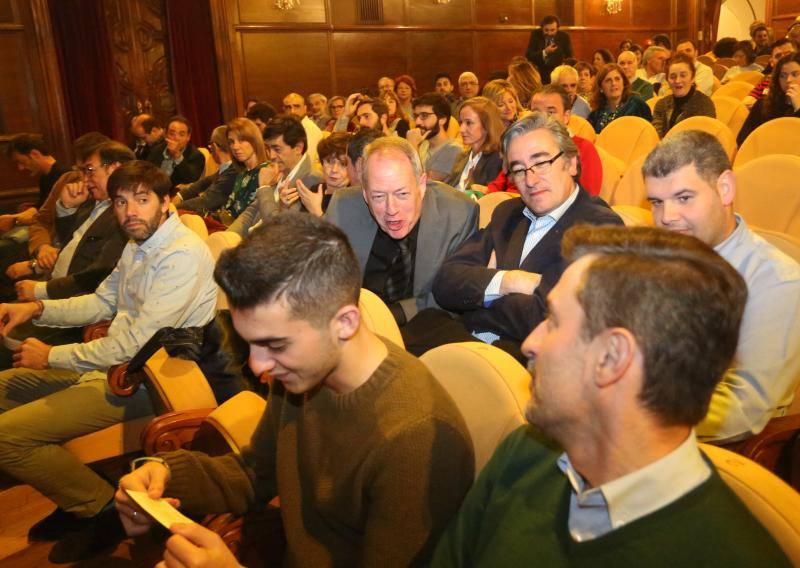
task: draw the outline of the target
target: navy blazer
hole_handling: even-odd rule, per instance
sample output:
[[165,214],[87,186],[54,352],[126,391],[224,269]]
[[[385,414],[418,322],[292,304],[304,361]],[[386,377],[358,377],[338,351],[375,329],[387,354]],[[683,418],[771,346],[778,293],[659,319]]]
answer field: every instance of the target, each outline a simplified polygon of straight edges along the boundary
[[[437,303],[443,308],[462,314],[469,331],[489,331],[520,342],[542,321],[546,312],[546,295],[559,279],[566,266],[561,254],[561,238],[569,228],[579,223],[623,225],[622,221],[601,198],[591,197],[582,187],[575,201],[520,264],[523,247],[531,222],[523,213],[525,205],[522,199],[512,199],[502,203],[494,210],[490,224],[465,242],[457,251],[444,262],[434,282],[433,291]],[[517,293],[506,295],[496,300],[488,307],[484,307],[484,296],[486,288],[498,270],[510,270],[519,269],[543,275],[541,282],[533,295]],[[496,254],[496,269],[487,268],[493,250]]]

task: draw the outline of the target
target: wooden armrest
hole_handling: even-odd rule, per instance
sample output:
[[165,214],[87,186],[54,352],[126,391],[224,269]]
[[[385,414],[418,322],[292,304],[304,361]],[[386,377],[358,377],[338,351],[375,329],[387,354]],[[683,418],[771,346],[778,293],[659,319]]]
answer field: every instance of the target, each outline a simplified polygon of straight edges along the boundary
[[164,414],[155,418],[142,433],[141,441],[143,449],[147,455],[187,448],[189,447],[196,432],[206,417],[214,408],[204,408],[206,409],[189,410]]
[[762,432],[746,441],[737,452],[758,463],[768,469],[774,472],[784,449],[794,441],[800,432],[800,415],[791,415],[782,417],[777,417],[770,420]]
[[83,334],[83,342],[86,343],[97,339],[106,337],[108,333],[108,329],[112,322],[110,321],[101,321],[84,327]]
[[242,537],[243,517],[238,517],[229,513],[214,515],[207,515],[201,524],[206,528],[218,534],[229,549],[238,559]]
[[118,396],[124,397],[128,397],[135,393],[143,382],[147,380],[147,376],[144,371],[132,372],[128,372],[129,364],[124,362],[123,364],[112,366],[107,373],[107,380],[110,390]]

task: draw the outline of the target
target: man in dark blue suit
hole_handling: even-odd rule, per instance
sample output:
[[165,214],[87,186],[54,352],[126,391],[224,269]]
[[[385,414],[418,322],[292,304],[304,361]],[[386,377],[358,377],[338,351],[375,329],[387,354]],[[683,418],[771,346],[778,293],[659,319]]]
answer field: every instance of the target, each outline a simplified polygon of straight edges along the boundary
[[556,15],[548,15],[543,18],[539,28],[532,30],[526,52],[526,58],[534,64],[539,70],[543,84],[550,84],[550,76],[553,69],[563,64],[565,59],[571,58],[573,54],[570,37],[566,32],[559,30],[560,22]]

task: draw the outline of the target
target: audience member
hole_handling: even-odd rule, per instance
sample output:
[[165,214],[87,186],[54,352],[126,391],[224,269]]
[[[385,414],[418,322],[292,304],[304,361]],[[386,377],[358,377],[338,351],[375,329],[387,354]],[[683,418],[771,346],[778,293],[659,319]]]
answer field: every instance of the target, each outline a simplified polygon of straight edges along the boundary
[[379,94],[387,91],[395,89],[395,80],[390,77],[381,77],[378,81],[377,85]]
[[514,122],[528,114],[519,101],[515,87],[509,81],[501,79],[496,79],[485,84],[483,90],[483,96],[487,98],[497,106],[505,128]]
[[654,88],[654,94],[658,94],[661,88],[666,82],[665,72],[666,62],[670,54],[669,50],[655,46],[650,46],[645,51],[642,59],[643,63],[643,67],[637,70],[637,76],[651,83]]
[[757,85],[753,89],[743,100],[744,105],[751,109],[757,100],[760,100],[768,94],[773,71],[778,61],[787,55],[797,51],[796,45],[788,39],[783,38],[775,41],[772,45],[772,49],[769,63],[763,71],[764,75],[764,79]]
[[156,144],[162,142],[164,135],[164,130],[162,126],[155,117],[149,114],[141,114],[131,118],[131,132],[134,138],[134,144],[131,148],[134,152],[136,159],[143,160],[147,160],[151,150]]
[[191,143],[190,139],[192,130],[188,120],[184,117],[177,115],[169,119],[167,128],[166,137],[163,141],[154,145],[146,159],[157,166],[169,176],[173,186],[183,184],[192,183],[200,178],[205,168],[205,156]]
[[618,65],[612,63],[607,65],[598,73],[592,102],[593,110],[590,114],[588,119],[597,133],[601,132],[610,122],[622,116],[637,116],[649,121],[653,118],[649,106],[639,97],[631,94],[630,84],[627,77]]
[[800,43],[800,14],[795,19],[790,25],[787,31],[786,38],[792,41],[796,44]]
[[400,326],[405,325],[420,310],[437,306],[432,293],[433,279],[443,261],[477,230],[478,207],[470,199],[442,183],[427,180],[417,153],[408,142],[394,137],[388,137],[371,142],[364,151],[362,177],[363,189],[352,188],[336,192],[324,217],[340,227],[347,235],[356,252],[361,269],[363,287],[372,291],[385,301]]
[[[362,320],[358,305],[360,288],[358,260],[342,231],[309,215],[290,214],[274,217],[239,246],[222,254],[214,277],[228,296],[235,327],[251,347],[250,364],[256,375],[269,373],[273,381],[264,417],[243,453],[212,458],[199,452],[182,451],[163,454],[121,479],[116,506],[129,535],[147,533],[152,522],[125,492],[132,489],[177,498],[186,512],[194,514],[228,511],[241,515],[278,495],[287,545],[284,563],[295,565],[409,565],[426,563],[449,519],[454,515],[473,478],[473,454],[467,428],[452,400],[423,364],[392,343],[372,333]],[[196,553],[212,554],[218,566],[238,563],[219,536],[198,525],[176,526],[166,556],[185,562]]]
[[354,132],[347,146],[347,167],[348,175],[352,187],[361,187],[361,174],[363,163],[363,156],[366,146],[376,139],[386,136],[382,132],[375,129],[367,128],[361,128]]
[[406,347],[420,351],[448,342],[469,340],[471,336],[506,349],[518,356],[520,343],[544,316],[546,294],[559,278],[563,269],[563,260],[560,255],[560,241],[565,230],[576,223],[621,224],[619,217],[600,199],[591,197],[577,183],[579,166],[578,149],[563,124],[538,111],[513,125],[503,134],[502,147],[505,170],[520,192],[521,198],[504,201],[494,210],[490,224],[468,240],[444,262],[434,282],[433,290],[436,300],[442,308],[462,314],[460,321],[445,314],[428,312],[430,317],[419,316],[420,323],[431,320],[426,326],[428,343]]
[[456,162],[447,183],[461,191],[470,190],[474,184],[485,186],[496,178],[502,168],[502,159],[499,152],[500,140],[503,130],[503,123],[496,105],[484,97],[474,97],[463,102],[459,111],[460,133],[466,149]]
[[747,292],[740,276],[707,246],[689,237],[648,228],[584,227],[569,230],[563,241],[563,256],[571,263],[554,289],[548,295],[549,315],[526,339],[522,347],[531,373],[531,398],[524,412],[531,425],[519,428],[501,443],[477,480],[436,549],[432,566],[511,566],[532,561],[547,566],[790,566],[782,549],[725,482],[699,448],[692,429],[703,417],[720,374],[732,361]]
[[[341,96],[334,96],[329,99],[328,104],[328,112],[331,117],[334,121],[339,119],[344,112],[345,104],[345,98]],[[332,131],[333,129],[333,125],[329,124],[328,128],[325,130]]]
[[[173,199],[174,204],[182,210],[198,213],[205,216],[224,207],[235,187],[238,172],[236,167],[232,167],[232,158],[228,143],[228,127],[224,125],[215,128],[207,145],[212,158],[218,165],[218,170],[212,174],[201,179],[178,192]],[[258,105],[254,105],[252,109],[257,109]]]
[[[585,99],[578,94],[579,76],[578,72],[574,67],[567,65],[562,65],[554,69],[551,75],[551,82],[563,88],[569,97],[571,102],[569,106],[571,114],[587,119],[591,111],[589,104]],[[534,110],[532,105],[530,110]]]
[[769,55],[771,52],[770,45],[771,41],[767,25],[763,21],[755,20],[750,26],[749,30],[753,43],[754,50],[757,56],[762,55]]
[[59,444],[122,421],[148,415],[154,411],[145,388],[126,398],[112,394],[105,378],[109,367],[130,360],[159,328],[206,326],[214,316],[217,293],[212,277],[214,263],[207,246],[170,211],[170,180],[164,172],[148,162],[134,161],[118,167],[108,180],[108,191],[118,221],[130,238],[114,271],[95,292],[69,299],[0,305],[1,333],[5,335],[18,325],[32,319],[44,325],[77,326],[113,319],[107,337],[86,342],[51,347],[36,339],[27,339],[20,348],[15,361],[17,368],[0,373],[0,471],[24,483],[30,484],[58,505],[55,511],[30,529],[29,540],[59,540],[49,558],[55,563],[76,562],[122,534],[113,509],[114,488]]
[[413,98],[417,96],[416,84],[413,78],[409,75],[400,75],[395,78],[395,92],[400,102],[400,107],[406,116],[410,116],[413,112],[413,106],[412,104]]
[[542,86],[542,79],[535,66],[521,56],[513,58],[508,67],[508,80],[513,86],[518,97],[518,102],[523,103],[518,110],[528,109],[532,95]]
[[304,209],[317,217],[321,217],[328,206],[335,191],[342,189],[351,185],[347,164],[347,147],[352,135],[348,133],[334,133],[320,141],[318,151],[322,167],[322,181],[314,191],[313,186],[307,187],[301,179],[297,179],[296,184],[297,193]]
[[540,27],[532,30],[530,36],[525,56],[539,71],[545,84],[549,82],[552,70],[564,63],[564,59],[571,58],[573,54],[571,40],[568,33],[560,29],[560,19],[554,15],[547,15],[541,20]]
[[574,66],[578,74],[578,95],[589,101],[592,99],[595,86],[597,71],[594,66],[582,61],[578,61]]
[[712,54],[714,59],[725,58],[733,58],[736,47],[739,42],[735,37],[723,37],[716,41],[712,49]]
[[454,86],[450,74],[445,72],[441,72],[436,75],[434,89],[436,93],[446,97],[452,97],[454,90]]
[[643,56],[643,48],[639,45],[634,43],[631,47],[630,51],[633,52],[636,57],[637,63],[637,68],[641,68]]
[[626,51],[630,51],[633,44],[633,41],[629,38],[625,38],[627,39],[622,40],[619,45],[618,48],[618,54],[620,54]]
[[777,62],[772,73],[770,89],[766,97],[755,102],[737,137],[737,145],[741,145],[750,133],[763,123],[776,118],[787,116],[800,117],[800,53],[795,52],[784,57]]
[[654,96],[654,89],[652,84],[648,81],[637,76],[638,64],[636,56],[632,51],[624,51],[617,57],[617,63],[627,78],[631,86],[631,93],[639,96],[642,100],[646,101]]
[[247,113],[252,107],[260,102],[259,100],[250,98],[246,102],[245,109],[245,113]]
[[313,93],[308,96],[308,104],[311,108],[310,118],[317,126],[321,130],[327,130],[332,117],[328,113],[327,103],[328,103],[327,97],[320,93]]
[[284,98],[283,103],[284,113],[296,116],[300,121],[306,133],[306,151],[309,155],[312,162],[318,162],[317,153],[316,149],[318,144],[322,137],[322,130],[308,117],[305,100],[302,96],[296,93],[290,93]]
[[453,170],[456,161],[462,152],[462,146],[448,136],[447,129],[451,115],[451,109],[450,104],[444,96],[436,93],[428,93],[414,99],[414,115],[415,127],[407,133],[406,138],[418,151],[423,168],[429,181],[441,181],[447,179]]
[[654,108],[652,124],[662,138],[679,122],[693,116],[707,116],[716,119],[716,112],[714,104],[710,98],[698,90],[694,82],[695,76],[695,68],[691,59],[681,53],[677,53],[668,61],[667,76],[667,81],[671,91],[669,95],[658,100]]
[[729,68],[721,80],[721,84],[725,84],[743,72],[754,71],[761,73],[764,69],[761,65],[755,63],[756,55],[749,41],[741,41],[736,44],[732,58],[736,61],[736,65]]
[[661,34],[655,34],[652,38],[652,45],[658,47],[662,48],[671,53],[672,48],[671,41],[668,35],[663,33]]
[[695,84],[698,90],[707,96],[711,96],[713,88],[713,83],[714,77],[713,72],[709,66],[696,59],[697,55],[697,50],[694,41],[688,39],[684,39],[679,41],[676,47],[676,54],[681,54],[685,55],[691,59],[695,68]]
[[459,102],[462,102],[468,99],[478,96],[480,91],[478,78],[472,71],[465,71],[460,75],[458,80],[459,94],[460,95]]
[[356,123],[363,128],[370,128],[378,130],[387,135],[391,134],[389,127],[389,112],[388,105],[380,98],[368,98],[364,97],[359,99],[354,108]]
[[600,73],[603,68],[608,64],[614,63],[614,59],[613,56],[609,50],[602,48],[601,49],[595,50],[593,54],[592,64],[594,67],[597,73]]
[[[251,176],[248,186],[248,194],[254,195],[228,228],[243,237],[258,223],[271,216],[283,207],[290,207],[300,200],[295,187],[297,180],[303,180],[305,187],[315,187],[322,181],[322,176],[317,165],[312,160],[307,150],[306,131],[295,115],[280,115],[271,120],[263,134],[272,167],[277,171],[277,176],[265,168],[260,169],[263,174]],[[301,206],[297,203],[296,208]]]
[[411,117],[405,113],[400,103],[398,95],[393,91],[386,91],[380,94],[380,99],[386,104],[388,112],[387,117],[387,121],[385,129],[387,135],[391,135],[395,134],[403,139],[411,127]]
[[253,105],[247,110],[246,117],[256,125],[261,133],[263,133],[269,121],[277,115],[277,112],[273,106],[267,103],[258,103]]
[[[706,417],[696,428],[701,439],[728,442],[759,433],[771,417],[782,415],[792,400],[800,367],[800,266],[750,230],[742,217],[734,213],[733,206],[736,189],[736,178],[724,148],[712,135],[698,131],[688,131],[671,136],[660,143],[648,157],[643,168],[648,198],[652,205],[656,226],[694,236],[711,246],[743,276],[749,289],[735,360],[717,385]],[[711,326],[703,328],[705,333],[711,331]]]

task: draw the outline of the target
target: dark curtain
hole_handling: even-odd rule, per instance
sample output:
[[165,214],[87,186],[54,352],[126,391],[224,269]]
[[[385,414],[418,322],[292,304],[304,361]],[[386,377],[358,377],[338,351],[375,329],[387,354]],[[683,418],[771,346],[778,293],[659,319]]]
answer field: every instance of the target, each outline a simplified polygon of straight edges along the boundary
[[223,123],[216,60],[210,5],[208,0],[166,0],[167,12],[167,23],[172,76],[179,112],[187,118],[192,126],[192,141],[197,145],[206,146],[213,129]]
[[116,118],[115,103],[117,99],[114,76],[114,68],[102,2],[95,0],[50,0],[48,4],[50,12],[70,130],[73,139],[89,131],[99,131],[114,139],[122,140],[124,135]]

